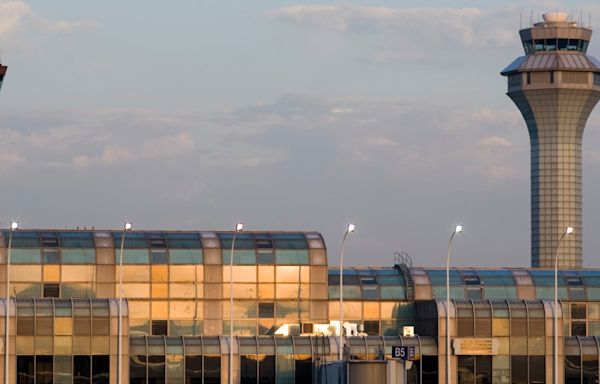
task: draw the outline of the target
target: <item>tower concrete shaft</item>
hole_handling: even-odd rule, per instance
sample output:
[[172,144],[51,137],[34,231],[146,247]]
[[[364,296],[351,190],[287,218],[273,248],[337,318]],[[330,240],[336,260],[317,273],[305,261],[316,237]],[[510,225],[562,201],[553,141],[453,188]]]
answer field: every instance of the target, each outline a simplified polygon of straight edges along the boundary
[[526,55],[516,59],[502,73],[508,80],[508,95],[518,107],[524,118],[529,132],[531,149],[531,267],[553,267],[559,239],[570,225],[575,231],[561,243],[558,261],[559,268],[581,268],[582,264],[582,137],[587,120],[592,110],[600,98],[600,62],[586,54],[592,31],[568,20],[568,14],[553,12],[544,15],[544,21],[535,24],[530,28],[521,30],[520,34]]

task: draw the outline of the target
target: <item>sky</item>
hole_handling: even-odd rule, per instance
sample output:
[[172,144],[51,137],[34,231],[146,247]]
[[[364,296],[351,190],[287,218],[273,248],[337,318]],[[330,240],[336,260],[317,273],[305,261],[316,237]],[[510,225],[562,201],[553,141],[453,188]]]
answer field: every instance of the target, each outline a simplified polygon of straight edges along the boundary
[[[16,218],[24,228],[120,228],[126,218],[138,229],[229,230],[242,220],[248,230],[317,230],[325,236],[330,266],[338,264],[341,239],[349,221],[358,226],[346,245],[345,265],[393,266],[394,252],[407,252],[417,266],[443,266],[447,242],[455,224],[463,224],[464,232],[455,242],[453,264],[463,266],[530,266],[529,139],[524,121],[506,94],[506,80],[498,73],[522,52],[517,30],[546,11],[565,10],[587,24],[600,25],[600,6],[589,1],[418,1],[344,2],[149,0],[86,2],[71,0],[0,0],[0,58],[8,70],[0,96],[0,226]],[[591,115],[584,137],[584,266],[600,268],[600,106]],[[595,36],[587,52],[600,57],[600,37]]]

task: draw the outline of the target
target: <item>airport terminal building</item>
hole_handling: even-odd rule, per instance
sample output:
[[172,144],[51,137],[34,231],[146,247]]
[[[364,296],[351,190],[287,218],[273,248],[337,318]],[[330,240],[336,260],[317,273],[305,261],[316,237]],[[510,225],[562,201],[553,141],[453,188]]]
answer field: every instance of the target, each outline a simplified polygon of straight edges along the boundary
[[[123,293],[121,351],[123,383],[227,383],[229,362],[229,268],[233,232],[160,232],[80,230],[49,231],[19,230],[4,232],[0,244],[0,297],[6,297],[6,264],[10,235],[9,382],[28,383],[116,383],[119,357],[119,286]],[[328,267],[325,243],[319,233],[238,232],[233,253],[233,362],[235,383],[309,383],[318,366],[337,359],[339,347],[334,326],[330,335],[316,327],[339,319],[339,269]],[[452,383],[535,383],[552,382],[553,269],[452,269],[450,319]],[[402,262],[393,267],[347,268],[343,271],[344,321],[358,326],[362,334],[345,338],[344,358],[369,361],[391,359],[391,346],[406,345],[416,346],[416,359],[407,376],[411,383],[445,383],[445,269],[412,267]],[[594,382],[598,380],[600,321],[600,270],[559,270],[559,382]],[[0,306],[0,329],[5,330],[6,300]],[[403,326],[415,326],[415,337],[402,337]],[[284,336],[276,332],[286,324],[289,330]],[[123,234],[123,268],[119,266]]]

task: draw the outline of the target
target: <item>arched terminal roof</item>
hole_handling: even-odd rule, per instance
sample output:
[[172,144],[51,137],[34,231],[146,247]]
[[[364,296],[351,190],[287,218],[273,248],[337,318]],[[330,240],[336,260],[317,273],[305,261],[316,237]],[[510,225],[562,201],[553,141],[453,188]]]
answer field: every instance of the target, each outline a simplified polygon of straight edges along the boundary
[[[97,230],[20,230],[12,232],[11,261],[18,264],[62,263],[67,264],[93,264],[97,262],[96,250],[101,249],[114,248],[116,257],[122,241],[123,231]],[[204,262],[204,251],[222,252],[222,262],[229,263],[234,232],[222,231],[129,231],[125,233],[123,263],[129,264],[200,264]],[[234,264],[326,264],[325,251],[325,243],[322,236],[316,232],[243,232],[236,235],[234,258]],[[8,246],[10,232],[4,231],[0,240],[0,248]],[[317,251],[312,254],[311,250]]]
[[[437,299],[442,300],[446,298],[446,268],[376,268],[358,267],[356,268],[344,268],[344,298],[348,300],[411,300],[413,291],[415,300],[428,300]],[[450,294],[452,299],[552,300],[554,296],[554,269],[535,269],[515,268],[511,269],[475,268],[451,268],[450,273]],[[576,270],[558,270],[558,298],[564,301],[600,301],[600,269],[580,269]],[[339,268],[329,267],[329,300],[339,300]]]

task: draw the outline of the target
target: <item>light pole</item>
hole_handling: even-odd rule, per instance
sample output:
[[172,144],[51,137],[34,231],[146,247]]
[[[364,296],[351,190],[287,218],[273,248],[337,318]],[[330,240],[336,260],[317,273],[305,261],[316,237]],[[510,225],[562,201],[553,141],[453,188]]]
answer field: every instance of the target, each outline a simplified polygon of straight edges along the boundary
[[9,287],[10,281],[10,262],[11,256],[12,238],[13,232],[18,229],[18,222],[12,221],[10,225],[9,241],[8,244],[6,260],[6,303],[5,308],[6,312],[5,319],[5,347],[4,345],[5,353],[4,382],[5,384],[9,383],[9,349],[9,329],[10,297],[10,291]]
[[456,234],[461,234],[463,229],[462,225],[457,225],[451,235],[448,243],[446,263],[446,383],[449,384],[450,382],[450,337],[449,333],[450,327],[449,328],[450,314],[450,284],[449,280],[450,274],[449,275],[450,267],[450,258],[453,240]]
[[120,384],[122,383],[122,299],[123,293],[122,289],[123,279],[123,259],[124,245],[126,234],[126,232],[132,230],[132,223],[127,221],[126,221],[123,228],[120,247],[119,268],[119,297],[118,324],[118,362],[117,383]]
[[340,298],[340,313],[339,336],[339,341],[338,345],[339,351],[339,360],[342,360],[343,354],[343,317],[343,264],[345,245],[347,238],[348,234],[354,232],[355,228],[355,224],[348,224],[347,229],[344,235],[341,247],[340,256],[339,296]]
[[553,383],[556,384],[558,383],[558,258],[561,244],[565,237],[573,233],[574,228],[569,226],[562,235],[559,240],[557,245],[555,254],[554,271],[554,338],[554,352]]
[[230,255],[230,270],[229,277],[230,281],[229,283],[230,287],[229,291],[230,299],[230,312],[229,316],[230,322],[229,353],[229,383],[233,384],[233,275],[234,255],[235,241],[238,233],[242,232],[244,227],[244,223],[237,223],[236,226],[232,241]]

